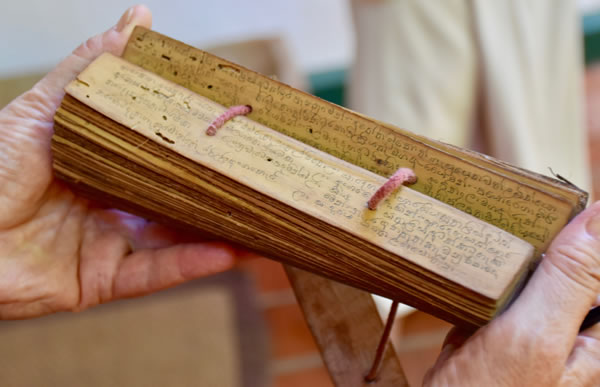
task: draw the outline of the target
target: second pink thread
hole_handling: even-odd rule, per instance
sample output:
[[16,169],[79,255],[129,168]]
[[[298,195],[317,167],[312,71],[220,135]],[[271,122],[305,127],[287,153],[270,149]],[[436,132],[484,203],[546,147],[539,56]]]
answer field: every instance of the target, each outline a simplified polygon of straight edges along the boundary
[[371,210],[375,210],[380,202],[398,188],[405,183],[412,184],[417,181],[417,177],[413,170],[409,168],[399,168],[389,179],[389,180],[380,187],[373,195],[368,202],[368,208]]

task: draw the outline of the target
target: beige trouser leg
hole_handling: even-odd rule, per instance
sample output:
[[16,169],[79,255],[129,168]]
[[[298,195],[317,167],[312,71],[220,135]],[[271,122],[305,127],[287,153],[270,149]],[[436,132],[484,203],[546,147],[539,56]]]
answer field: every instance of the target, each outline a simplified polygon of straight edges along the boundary
[[583,96],[580,30],[574,2],[563,0],[524,0],[480,1],[454,0],[434,1],[412,0],[354,0],[357,35],[357,58],[351,81],[349,100],[351,108],[412,131],[460,146],[471,146],[474,138],[472,128],[485,133],[487,139],[485,152],[503,160],[540,173],[549,174],[548,166],[583,189],[591,189],[587,137],[583,117]]

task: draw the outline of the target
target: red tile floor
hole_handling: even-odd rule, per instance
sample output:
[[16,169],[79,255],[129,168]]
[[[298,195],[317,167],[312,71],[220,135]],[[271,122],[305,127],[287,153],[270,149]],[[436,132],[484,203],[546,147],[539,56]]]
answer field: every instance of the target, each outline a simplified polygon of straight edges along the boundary
[[[273,382],[273,387],[293,387],[297,386],[328,387],[334,386],[324,367],[317,348],[303,317],[281,264],[264,258],[257,258],[241,262],[240,267],[253,276],[260,294],[260,301],[270,336],[270,354],[269,369]],[[437,357],[441,343],[451,326],[447,323],[421,312],[415,312],[394,325],[394,343],[407,377],[412,386],[419,386],[424,374]]]
[[[281,264],[262,258],[244,261],[240,266],[254,277],[260,292],[261,301],[270,334],[271,356],[269,364],[274,387],[329,387],[333,385],[324,367],[313,339],[303,318]],[[420,386],[425,373],[434,362],[439,352],[441,344],[451,325],[421,312],[415,312],[394,326],[394,343],[404,370],[411,386]],[[594,196],[600,199],[600,65],[588,68],[586,75],[586,94],[591,160],[594,177]]]

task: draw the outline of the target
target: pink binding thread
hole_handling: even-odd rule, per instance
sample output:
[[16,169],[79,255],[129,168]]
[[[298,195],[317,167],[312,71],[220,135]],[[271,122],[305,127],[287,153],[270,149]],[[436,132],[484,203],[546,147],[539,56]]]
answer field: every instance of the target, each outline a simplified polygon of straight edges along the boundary
[[206,131],[206,134],[210,136],[214,136],[219,128],[221,128],[226,122],[235,117],[242,115],[246,115],[252,112],[252,107],[248,105],[240,105],[238,106],[233,106],[228,109],[222,114],[215,119],[209,126]]
[[375,210],[380,202],[404,183],[412,184],[416,182],[417,178],[415,174],[412,169],[406,168],[400,168],[390,177],[388,181],[381,186],[373,195],[368,202],[368,208],[371,210]]

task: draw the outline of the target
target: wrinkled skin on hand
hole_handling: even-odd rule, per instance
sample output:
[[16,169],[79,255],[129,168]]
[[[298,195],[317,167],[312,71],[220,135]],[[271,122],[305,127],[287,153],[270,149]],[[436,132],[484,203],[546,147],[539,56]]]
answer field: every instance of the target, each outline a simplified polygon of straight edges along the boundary
[[224,243],[183,240],[170,230],[140,218],[114,210],[101,208],[77,196],[52,176],[50,144],[53,129],[53,116],[64,94],[63,88],[94,59],[107,51],[120,56],[135,25],[151,27],[151,13],[141,5],[128,10],[114,27],[82,44],[55,69],[29,91],[19,97],[0,112],[0,319],[16,319],[33,317],[59,311],[75,311],[120,298],[142,295],[184,282],[190,279],[226,270],[233,265],[235,258],[234,250]]
[[600,202],[597,202],[572,221],[555,239],[524,291],[507,311],[471,336],[457,330],[452,330],[436,363],[425,377],[424,386],[511,386],[553,386],[600,386],[600,323],[578,334],[579,327],[590,308],[597,305],[600,288]]

